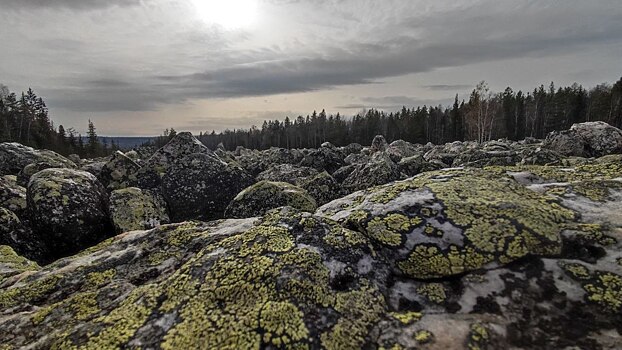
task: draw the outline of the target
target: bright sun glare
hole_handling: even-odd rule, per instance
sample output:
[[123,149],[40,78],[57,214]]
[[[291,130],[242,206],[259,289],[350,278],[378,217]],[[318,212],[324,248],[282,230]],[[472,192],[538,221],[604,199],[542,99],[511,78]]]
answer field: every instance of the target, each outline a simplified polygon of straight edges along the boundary
[[198,16],[206,22],[210,24],[214,24],[219,25],[227,29],[237,29],[246,27],[253,23],[257,16],[257,4],[258,0],[192,0],[197,12]]

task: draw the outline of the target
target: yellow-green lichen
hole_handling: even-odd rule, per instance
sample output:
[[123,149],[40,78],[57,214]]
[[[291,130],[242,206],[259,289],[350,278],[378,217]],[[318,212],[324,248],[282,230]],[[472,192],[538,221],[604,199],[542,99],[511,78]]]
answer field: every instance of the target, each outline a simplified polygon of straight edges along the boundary
[[418,293],[426,297],[430,301],[434,303],[439,304],[444,303],[447,297],[445,289],[442,284],[438,283],[427,283],[417,288],[417,293]]
[[114,277],[117,271],[113,269],[111,269],[101,272],[97,272],[89,273],[86,277],[85,288],[97,288],[111,281]]
[[430,331],[426,330],[420,330],[415,333],[414,338],[419,344],[426,344],[430,343],[434,340],[434,336]]
[[19,286],[6,289],[0,290],[0,307],[9,307],[17,305],[21,303],[34,303],[48,295],[57,288],[57,283],[62,277],[59,275],[53,275],[48,277],[44,278]]
[[588,283],[583,286],[587,293],[587,299],[600,305],[607,311],[617,313],[622,312],[622,276],[608,272],[596,272],[596,273],[593,283]]
[[28,271],[35,271],[39,269],[39,266],[35,263],[17,254],[10,246],[0,245],[0,267],[4,266],[3,270],[8,272],[0,272],[0,283],[10,276],[13,275]]
[[591,276],[590,270],[583,265],[578,263],[571,263],[564,261],[558,261],[558,265],[567,273],[574,278],[580,280],[588,280]]
[[391,313],[390,315],[404,325],[409,325],[419,321],[423,316],[424,315],[420,312],[403,312],[399,313]]
[[475,323],[470,326],[470,330],[467,341],[467,348],[470,350],[479,350],[486,349],[490,337],[488,328],[484,325],[480,323]]

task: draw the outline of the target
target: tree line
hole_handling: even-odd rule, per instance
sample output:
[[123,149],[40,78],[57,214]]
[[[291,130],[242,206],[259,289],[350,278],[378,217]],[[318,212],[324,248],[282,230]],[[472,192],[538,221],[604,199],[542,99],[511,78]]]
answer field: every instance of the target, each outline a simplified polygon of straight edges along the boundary
[[324,110],[292,119],[287,117],[283,120],[266,120],[260,128],[254,126],[249,129],[226,130],[218,134],[214,131],[199,134],[200,140],[212,149],[222,143],[226,149],[232,150],[239,146],[258,149],[266,149],[271,147],[294,148],[316,148],[328,141],[340,147],[352,143],[369,144],[375,135],[381,134],[390,142],[400,139],[414,143],[424,144],[429,142],[440,144],[456,141],[474,140],[480,142],[503,138],[521,140],[527,137],[544,138],[551,131],[568,129],[572,124],[589,121],[603,121],[622,129],[622,78],[614,84],[601,84],[588,90],[576,83],[570,86],[556,87],[553,82],[547,87],[542,85],[529,92],[515,91],[509,87],[498,93],[492,92],[484,81],[480,82],[471,93],[468,100],[460,100],[457,94],[452,106],[421,106],[414,108],[403,107],[399,112],[388,112],[372,109],[346,119],[338,113],[328,115]]
[[61,124],[56,129],[49,116],[48,109],[43,99],[35,94],[31,88],[19,95],[9,90],[5,85],[0,84],[0,142],[16,142],[39,149],[49,149],[64,155],[75,154],[90,158],[108,155],[118,149],[117,145],[112,142],[109,146],[106,141],[101,141],[98,136],[93,122],[89,120],[87,133],[85,138],[73,128],[66,128]]

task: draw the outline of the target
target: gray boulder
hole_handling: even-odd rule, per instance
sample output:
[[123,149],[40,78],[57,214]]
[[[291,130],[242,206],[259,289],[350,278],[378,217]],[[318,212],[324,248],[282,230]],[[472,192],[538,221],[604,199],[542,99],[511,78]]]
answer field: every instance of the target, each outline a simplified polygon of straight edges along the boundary
[[279,165],[274,165],[257,176],[257,180],[261,181],[286,182],[295,185],[302,180],[309,177],[315,176],[320,173],[314,168],[298,166],[289,164],[283,164]]
[[214,153],[197,139],[189,132],[180,132],[164,146],[156,151],[146,162],[146,163],[136,174],[138,187],[148,189],[158,188],[162,183],[162,178],[170,167],[176,162],[193,154],[204,154],[217,160],[219,159]]
[[385,152],[388,148],[389,146],[386,140],[383,135],[376,135],[372,141],[371,148],[370,146],[370,151],[372,154],[378,152]]
[[304,179],[299,181],[299,185],[302,189],[306,190],[309,195],[314,198],[318,205],[323,205],[342,196],[342,190],[340,185],[331,175],[326,172],[323,172],[315,176]]
[[110,197],[110,215],[116,232],[120,233],[137,230],[151,229],[161,225],[170,223],[166,203],[161,195],[155,192],[148,190],[143,190],[134,187],[130,187],[113,191]]
[[128,187],[135,185],[138,181],[136,174],[142,168],[136,162],[119,151],[116,151],[104,165],[101,169],[99,179],[106,188],[107,190],[111,191]]
[[303,189],[285,182],[277,182],[261,181],[241,191],[231,202],[227,208],[225,215],[228,218],[247,218],[261,216],[272,209],[287,206],[303,211],[312,212],[317,209],[317,202]]
[[177,222],[192,219],[214,219],[221,218],[227,205],[240,191],[253,183],[253,179],[243,169],[228,164],[209,154],[201,153],[199,154],[192,154],[179,159],[169,166],[162,179],[162,193],[169,207],[171,220]]
[[585,148],[586,148],[585,140],[577,135],[573,130],[566,130],[564,131],[555,131],[548,134],[544,142],[542,147],[553,151],[566,157],[571,156],[583,157],[586,156]]
[[49,262],[49,249],[33,232],[31,228],[26,225],[11,211],[0,206],[0,245],[10,246],[14,250],[20,255],[26,257],[31,260],[41,263],[45,263]]
[[356,165],[354,169],[342,183],[343,186],[347,191],[352,192],[369,188],[375,186],[384,184],[401,179],[403,176],[398,166],[390,158],[386,153],[381,152],[373,154],[371,161],[366,164],[362,164]]
[[55,152],[47,150],[36,150],[30,147],[25,146],[18,143],[0,143],[0,176],[5,175],[17,175],[23,168],[29,164],[37,162],[42,162],[52,164],[56,167],[63,168],[75,168],[76,166],[73,162]]
[[600,157],[611,154],[617,154],[622,153],[622,130],[612,126],[604,122],[586,122],[588,123],[574,124],[570,130],[585,141],[587,157]]
[[26,198],[26,189],[18,184],[14,175],[7,175],[5,176],[0,176],[0,206],[10,210],[15,213],[21,218],[25,213],[27,205]]
[[58,257],[68,255],[90,246],[108,237],[113,233],[108,214],[108,196],[105,189],[94,175],[86,172],[70,169],[46,169],[34,175],[28,184],[27,195],[28,209],[35,233],[50,249],[54,256]]

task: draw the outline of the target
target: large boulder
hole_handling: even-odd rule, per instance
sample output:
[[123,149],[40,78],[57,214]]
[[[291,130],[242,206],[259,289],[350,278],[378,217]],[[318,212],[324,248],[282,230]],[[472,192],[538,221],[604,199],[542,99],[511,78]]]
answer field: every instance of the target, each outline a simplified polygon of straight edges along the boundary
[[21,256],[14,251],[14,249],[6,245],[0,245],[0,285],[14,276],[38,270],[39,266],[35,263]]
[[135,161],[128,157],[120,151],[116,151],[104,165],[101,170],[99,178],[103,185],[110,191],[124,188],[136,185],[138,180],[135,174],[142,168]]
[[316,169],[288,164],[283,164],[279,165],[274,165],[262,172],[257,176],[257,180],[262,181],[285,182],[296,185],[300,181],[306,178],[315,176],[320,173]]
[[171,220],[177,222],[192,219],[214,219],[222,217],[225,209],[229,203],[240,191],[253,183],[253,179],[245,172],[241,168],[230,165],[209,154],[201,153],[189,155],[179,159],[169,166],[162,179],[162,193],[169,207]]
[[610,154],[617,154],[622,153],[622,130],[612,126],[604,122],[588,122],[573,125],[570,130],[550,132],[543,144],[543,147],[553,150],[565,156],[590,157],[599,157]]
[[548,134],[544,142],[542,147],[553,151],[567,157],[572,156],[584,157],[586,155],[585,148],[585,140],[581,139],[574,131],[568,130],[563,131],[554,131]]
[[308,192],[311,197],[314,198],[318,205],[323,205],[342,196],[343,192],[340,185],[331,175],[326,172],[323,172],[315,176],[304,179],[299,182],[300,187]]
[[403,158],[399,161],[398,166],[400,171],[407,176],[410,177],[417,175],[423,172],[437,170],[441,167],[436,164],[427,162],[421,155]]
[[214,153],[197,139],[189,132],[180,132],[164,146],[153,153],[144,166],[135,173],[137,179],[138,187],[146,189],[158,188],[162,183],[162,178],[173,164],[180,161],[184,158],[194,154],[204,154],[217,160],[219,159]]
[[6,175],[4,176],[0,176],[0,206],[9,209],[22,218],[25,213],[27,205],[26,198],[26,189],[18,184],[14,175]]
[[382,135],[378,135],[376,136],[375,136],[370,147],[370,151],[372,154],[378,152],[386,152],[389,146],[384,136]]
[[5,208],[0,207],[0,245],[5,245],[9,246],[13,249],[20,255],[41,263],[45,263],[49,262],[49,249],[45,244],[38,236],[34,235],[31,228],[23,224],[16,214]]
[[378,152],[373,155],[369,163],[356,165],[352,172],[347,177],[342,184],[347,191],[352,192],[365,189],[371,187],[384,184],[401,179],[403,176],[398,166],[390,158],[386,153]]
[[[0,248],[0,328],[4,348],[113,348],[188,349],[201,348],[260,349],[295,348],[316,349],[618,349],[622,332],[621,216],[620,211],[619,163],[608,160],[578,167],[527,167],[457,170],[429,173],[408,181],[365,191],[337,204],[328,203],[335,213],[310,214],[286,209],[269,212],[262,219],[223,220],[209,223],[189,222],[122,234],[86,251],[39,269],[8,249]],[[522,170],[540,174],[544,182],[524,185],[508,173]],[[603,195],[594,201],[576,192],[573,186],[589,180],[600,180],[599,192],[591,185],[577,186],[591,195]],[[560,206],[560,200],[564,206],[582,208],[582,213]],[[324,216],[338,214],[338,222]],[[401,254],[409,258],[395,260]]]
[[236,157],[236,160],[244,170],[253,176],[257,176],[260,173],[275,165],[288,164],[297,164],[302,160],[303,156],[301,151],[293,149],[286,149],[274,147],[263,151],[243,150],[239,150],[239,156]]
[[38,172],[46,169],[55,168],[65,168],[74,169],[75,167],[71,164],[65,164],[53,161],[37,161],[27,165],[18,173],[17,178],[17,183],[21,186],[26,187],[31,177]]
[[491,172],[470,170],[428,172],[408,180],[394,183],[358,192],[327,204],[318,210],[318,214],[327,216],[341,223],[344,227],[363,232],[378,243],[395,262],[394,273],[420,279],[442,278],[488,267],[502,265],[522,258],[530,254],[552,256],[560,254],[562,246],[560,233],[564,222],[574,219],[575,214],[551,200],[527,189],[510,179]]
[[336,170],[345,165],[344,156],[339,150],[334,147],[321,147],[317,149],[308,150],[299,164],[301,166],[310,167],[320,171],[326,171],[332,174]]
[[594,157],[601,157],[610,154],[617,154],[622,153],[622,130],[612,126],[604,122],[589,122],[585,123],[575,124],[569,129],[585,141],[587,156]]
[[31,163],[42,162],[52,164],[56,167],[63,168],[75,168],[76,166],[73,162],[62,156],[52,151],[46,150],[36,150],[30,147],[25,146],[18,143],[0,143],[0,176],[7,175],[16,175],[26,166]]
[[241,191],[231,202],[226,210],[225,216],[229,218],[245,218],[261,216],[271,209],[287,206],[303,211],[312,212],[317,209],[316,201],[302,188],[283,182],[277,182],[261,181]]
[[418,155],[422,155],[425,153],[421,145],[415,145],[409,142],[402,140],[396,140],[389,145],[387,149],[387,153],[394,162],[398,163],[401,159],[411,157]]
[[92,245],[110,236],[112,232],[108,212],[108,196],[104,188],[94,175],[86,172],[70,169],[46,169],[34,175],[28,184],[27,195],[28,209],[36,235],[49,247],[54,256],[58,257],[74,253]]
[[136,230],[142,230],[154,228],[161,225],[170,223],[166,203],[161,195],[156,192],[148,190],[143,190],[134,187],[130,187],[113,191],[110,196],[110,215],[116,232],[121,233]]

